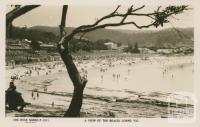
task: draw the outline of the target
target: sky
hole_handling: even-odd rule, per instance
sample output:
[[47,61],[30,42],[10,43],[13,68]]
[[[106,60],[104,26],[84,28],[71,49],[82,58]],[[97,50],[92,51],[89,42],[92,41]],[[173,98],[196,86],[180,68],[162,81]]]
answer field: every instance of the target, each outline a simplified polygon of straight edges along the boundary
[[[53,26],[58,27],[60,23],[61,19],[62,10],[62,6],[41,6],[37,8],[36,8],[29,12],[14,20],[13,24],[16,26],[20,26],[21,27],[25,26],[29,27],[41,25],[39,26]],[[69,6],[67,14],[66,23],[66,27],[76,27],[82,25],[91,24],[95,22],[95,21],[103,16],[112,12],[116,7],[117,6],[85,6],[75,5],[73,6]],[[193,27],[194,23],[193,22],[193,10],[188,10],[181,14],[175,16],[175,18],[170,18],[170,24],[165,24],[163,28],[157,28],[159,29],[168,28],[173,26],[174,27]],[[144,25],[150,23],[151,20],[149,18],[141,17],[130,17],[126,20],[129,21],[134,21],[138,24],[140,25]],[[157,9],[157,6],[146,6],[145,8],[137,12],[145,13],[146,12],[152,12]],[[123,29],[136,30],[137,28],[132,25],[127,25],[125,26],[115,27],[115,29]],[[103,23],[110,22],[116,22],[120,20],[119,18],[112,18],[114,19],[107,20]],[[119,12],[126,12],[124,11],[128,9],[128,6],[124,6],[120,7]],[[9,5],[7,8],[7,12],[12,9]],[[153,27],[147,29],[151,30],[155,29],[157,29]],[[135,8],[141,6],[134,6]]]

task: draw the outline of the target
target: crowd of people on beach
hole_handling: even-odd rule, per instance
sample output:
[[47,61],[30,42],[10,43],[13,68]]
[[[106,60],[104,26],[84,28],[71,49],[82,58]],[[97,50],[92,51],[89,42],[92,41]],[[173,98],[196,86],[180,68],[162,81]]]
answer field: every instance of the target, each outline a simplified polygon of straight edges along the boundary
[[[170,69],[168,67],[169,63],[171,65],[175,65],[179,64],[181,65],[179,66],[183,68],[182,64],[179,63],[179,60],[174,58],[175,59],[167,59],[159,57],[158,58],[154,57],[150,58],[147,60],[143,60],[139,57],[134,57],[130,55],[125,56],[123,55],[118,56],[116,55],[110,55],[106,56],[88,56],[87,59],[83,59],[83,57],[79,57],[75,56],[74,61],[82,77],[86,78],[86,79],[90,77],[88,77],[89,69],[92,68],[98,68],[100,73],[100,77],[99,78],[101,83],[103,83],[105,77],[105,73],[109,71],[111,71],[110,75],[112,82],[117,82],[120,80],[127,81],[132,72],[135,70],[132,68],[138,64],[148,64],[148,65],[156,63],[157,64],[163,69],[162,73],[163,77],[170,74],[172,79],[174,78],[174,74],[169,72]],[[19,71],[13,71],[13,72],[10,77],[11,80],[22,80],[27,78],[43,76],[47,76],[56,73],[61,73],[66,72],[66,68],[62,61],[54,61],[56,62],[51,62],[41,63],[26,65],[22,65],[23,69]],[[32,99],[34,100],[38,100],[41,96],[39,92],[40,91],[44,92],[48,92],[48,85],[43,84],[45,85],[38,91],[34,89],[32,90],[31,95]],[[127,65],[127,75],[121,75],[120,71],[118,72],[112,72],[112,68],[117,66],[118,65]],[[193,61],[185,59],[185,62],[189,63],[193,63]],[[55,103],[54,100],[51,104],[52,107],[55,107]]]
[[10,78],[12,79],[10,80],[19,80],[25,78],[33,77],[35,76],[48,75],[52,73],[55,73],[57,70],[57,72],[61,72],[62,71],[62,67],[60,66],[64,66],[60,63],[62,62],[58,62],[56,63],[39,63],[35,65],[36,64],[30,65],[22,65],[23,69],[19,70],[21,71],[14,72],[14,74],[12,74]]
[[[117,65],[126,64],[130,66],[142,63],[143,64],[151,64],[156,63],[160,65],[163,69],[163,74],[162,72],[163,77],[168,74],[169,70],[170,69],[165,66],[168,64],[176,65],[180,63],[178,59],[171,59],[173,60],[168,59],[164,59],[160,57],[158,58],[154,57],[150,58],[147,60],[143,60],[142,61],[140,57],[133,57],[129,55],[126,56],[122,55],[116,56],[118,55],[111,55],[103,56],[101,55],[97,56],[91,55],[93,56],[82,57],[78,56],[74,56],[74,61],[82,77],[86,78],[87,80],[88,76],[88,69],[93,68],[99,68],[101,74],[100,79],[102,83],[104,78],[104,73],[106,72],[113,67]],[[20,74],[15,72],[11,75],[11,80],[19,80],[25,78],[31,77],[44,75],[48,75],[54,73],[58,73],[66,71],[65,65],[61,62],[63,61],[60,61],[56,62],[39,63],[35,64],[22,66],[26,69],[20,70]],[[112,80],[114,81],[120,79],[121,76],[120,73],[113,72],[112,76]],[[128,75],[130,74],[131,70],[128,66]],[[45,86],[43,91],[47,91],[47,87]],[[173,74],[171,74],[171,78],[175,78]],[[183,68],[183,65],[179,64],[181,65],[179,66]],[[127,80],[127,76],[123,79]],[[193,60],[188,62],[193,63]]]

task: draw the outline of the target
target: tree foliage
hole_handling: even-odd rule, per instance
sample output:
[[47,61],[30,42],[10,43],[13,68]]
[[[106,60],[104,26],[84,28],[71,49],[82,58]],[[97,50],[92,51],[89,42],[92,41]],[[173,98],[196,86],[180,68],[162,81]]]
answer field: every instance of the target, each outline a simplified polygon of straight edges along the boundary
[[26,39],[36,41],[41,41],[47,43],[54,42],[54,43],[59,39],[56,36],[56,35],[51,32],[41,31],[39,30],[29,29],[25,27],[17,27],[13,26],[12,31],[12,37],[8,37],[10,38],[17,39]]
[[140,53],[140,51],[138,47],[138,43],[136,42],[134,46],[134,48],[130,43],[127,48],[123,49],[124,52],[136,53]]
[[39,42],[33,39],[31,40],[31,44],[30,44],[33,50],[40,50],[41,49],[40,44]]

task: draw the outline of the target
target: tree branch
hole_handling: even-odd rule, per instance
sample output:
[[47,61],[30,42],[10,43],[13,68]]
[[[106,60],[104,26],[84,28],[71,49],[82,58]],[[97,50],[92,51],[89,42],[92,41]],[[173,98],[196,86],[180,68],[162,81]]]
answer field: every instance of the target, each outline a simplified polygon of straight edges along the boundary
[[114,11],[107,15],[101,18],[91,25],[83,25],[77,28],[72,32],[75,33],[82,29],[90,27],[93,27],[97,25],[102,21],[109,18],[114,16],[119,8],[120,8],[120,5],[118,5],[116,9]]
[[[161,6],[158,7],[157,10],[152,13],[135,13],[138,11],[144,8],[145,7],[144,5],[135,9],[133,9],[133,5],[123,14],[117,12],[120,7],[120,5],[118,5],[116,9],[112,12],[105,16],[104,16],[98,20],[94,23],[90,25],[83,25],[78,27],[74,30],[73,30],[71,34],[67,35],[72,39],[74,35],[81,33],[84,33],[92,31],[100,28],[104,28],[112,26],[119,26],[131,24],[139,29],[146,28],[148,28],[152,26],[156,27],[161,26],[163,26],[164,23],[168,23],[168,22],[167,18],[174,14],[178,14],[187,9],[187,6],[169,6],[162,10],[161,11]],[[126,22],[126,19],[130,16],[141,16],[146,17],[151,19],[151,21],[149,24],[145,25],[139,25],[135,22],[134,21],[130,22]],[[115,17],[121,17],[122,19],[117,23],[111,23],[99,24],[106,20],[109,19],[113,18]]]
[[140,26],[138,25],[134,22],[122,22],[118,23],[110,23],[101,25],[86,29],[80,31],[80,33],[93,31],[97,29],[109,27],[114,26],[119,26],[132,24],[133,25],[139,29],[146,28],[150,28],[148,27],[154,26],[154,24],[155,22],[152,23],[147,25],[142,25]]
[[16,8],[6,14],[6,26],[7,26],[12,23],[13,20],[22,15],[30,11],[35,8],[39,7],[41,5],[26,5],[28,6],[18,7]]

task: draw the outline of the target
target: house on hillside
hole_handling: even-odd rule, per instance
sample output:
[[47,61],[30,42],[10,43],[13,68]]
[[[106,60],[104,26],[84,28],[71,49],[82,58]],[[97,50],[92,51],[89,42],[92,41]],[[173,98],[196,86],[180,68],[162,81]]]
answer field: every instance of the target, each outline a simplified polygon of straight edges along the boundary
[[24,42],[26,42],[30,44],[31,44],[31,40],[25,39],[24,38]]
[[6,51],[13,50],[25,50],[30,49],[30,45],[23,40],[12,40],[8,39],[10,40],[6,40]]
[[41,41],[37,41],[40,46],[40,49],[43,50],[56,50],[56,46],[55,46],[52,44],[46,44]]
[[116,50],[118,47],[116,43],[111,41],[104,43],[107,47],[109,50]]

